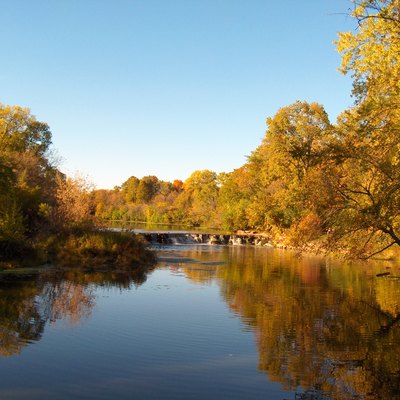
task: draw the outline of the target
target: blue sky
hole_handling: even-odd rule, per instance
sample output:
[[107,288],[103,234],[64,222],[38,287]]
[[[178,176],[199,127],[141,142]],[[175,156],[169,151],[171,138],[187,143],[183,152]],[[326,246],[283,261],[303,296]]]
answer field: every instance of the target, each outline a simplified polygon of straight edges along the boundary
[[0,65],[0,103],[29,107],[33,114],[50,125],[53,135],[53,146],[61,158],[60,169],[70,174],[77,171],[90,177],[99,188],[110,188],[121,183],[131,176],[155,175],[164,180],[187,179],[194,170],[205,169],[228,172],[241,166],[249,155],[259,144],[265,133],[265,120],[280,108],[297,100],[316,101],[324,105],[333,123],[339,113],[352,104],[350,78],[342,76],[338,71],[340,57],[333,44],[338,32],[354,29],[354,23],[346,14],[352,6],[349,0],[34,0],[1,1],[2,21],[0,28],[2,43],[2,59]]

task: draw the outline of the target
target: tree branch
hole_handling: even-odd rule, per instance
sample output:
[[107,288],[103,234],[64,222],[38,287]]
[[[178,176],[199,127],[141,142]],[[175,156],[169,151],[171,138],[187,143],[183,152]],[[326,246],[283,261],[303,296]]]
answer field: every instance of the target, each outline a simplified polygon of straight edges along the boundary
[[359,259],[366,260],[380,253],[381,253],[389,248],[395,244],[396,244],[396,241],[393,241],[393,242],[381,249],[369,255],[363,257],[359,257],[361,258]]

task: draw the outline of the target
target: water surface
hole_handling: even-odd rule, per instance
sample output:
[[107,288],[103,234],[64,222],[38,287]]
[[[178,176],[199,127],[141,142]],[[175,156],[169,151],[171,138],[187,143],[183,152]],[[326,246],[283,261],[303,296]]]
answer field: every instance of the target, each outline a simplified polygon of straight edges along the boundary
[[[266,399],[400,399],[400,294],[399,265],[378,264],[354,265],[307,257],[300,260],[288,252],[262,248],[238,246],[166,246],[158,248],[159,265],[152,271],[101,273],[70,271],[31,272],[28,276],[0,275],[0,398],[9,399]],[[391,275],[377,277],[383,271]]]

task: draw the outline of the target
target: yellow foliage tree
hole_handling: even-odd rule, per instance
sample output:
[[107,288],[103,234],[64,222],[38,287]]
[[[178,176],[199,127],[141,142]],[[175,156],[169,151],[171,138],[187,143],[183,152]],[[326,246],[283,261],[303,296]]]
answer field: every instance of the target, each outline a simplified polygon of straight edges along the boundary
[[81,177],[72,178],[68,177],[66,178],[60,174],[57,178],[57,184],[56,195],[57,205],[55,211],[55,218],[60,226],[65,228],[76,227],[91,224],[90,201],[90,194],[92,187],[85,178]]
[[359,21],[359,28],[357,33],[346,32],[341,34],[336,46],[342,55],[342,73],[352,72],[354,79],[354,94],[356,98],[356,106],[342,114],[339,120],[339,130],[344,158],[342,177],[338,185],[338,190],[343,200],[342,205],[337,213],[336,234],[337,240],[342,237],[353,238],[353,247],[349,250],[368,257],[380,252],[395,244],[400,245],[400,82],[400,0],[369,0],[356,2],[353,17]]

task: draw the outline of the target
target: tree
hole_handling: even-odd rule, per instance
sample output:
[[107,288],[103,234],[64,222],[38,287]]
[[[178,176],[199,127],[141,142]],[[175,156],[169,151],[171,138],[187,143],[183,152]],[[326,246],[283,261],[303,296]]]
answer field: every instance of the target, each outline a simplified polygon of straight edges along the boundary
[[342,73],[353,73],[354,81],[353,93],[356,99],[356,106],[342,114],[339,120],[339,132],[345,158],[341,178],[338,182],[338,192],[342,198],[342,204],[333,216],[336,227],[335,241],[342,239],[354,242],[352,253],[356,249],[358,255],[367,257],[380,252],[396,244],[400,245],[400,102],[400,0],[370,1],[357,2],[352,16],[358,20],[359,28],[357,33],[346,32],[341,34],[336,46],[342,54]]
[[23,242],[37,233],[44,221],[40,210],[54,202],[54,181],[56,169],[51,165],[47,156],[51,140],[51,133],[47,124],[39,121],[30,113],[29,109],[16,106],[8,106],[0,104],[0,237],[2,243],[3,254],[12,253],[11,248],[15,248],[15,253],[21,252],[18,249]]
[[[269,230],[275,227],[282,231],[289,228],[308,213],[322,212],[314,201],[315,193],[310,193],[308,187],[311,177],[318,177],[318,182],[323,181],[323,173],[328,170],[335,136],[333,128],[323,107],[319,104],[298,101],[288,106],[283,107],[272,117],[267,119],[268,130],[261,144],[251,155],[246,166],[252,186],[247,213],[249,224],[255,227]],[[326,188],[321,184],[321,190]]]
[[182,199],[186,200],[180,203],[187,209],[188,213],[189,222],[195,225],[202,225],[208,223],[214,224],[216,218],[215,213],[217,206],[219,190],[217,180],[217,175],[215,172],[208,170],[198,170],[193,172],[189,178],[184,183],[184,191],[180,197]]
[[17,203],[17,199],[14,188],[15,182],[15,176],[11,168],[0,158],[0,242],[3,242],[14,239],[18,240],[22,238],[24,234],[23,219]]
[[292,170],[300,180],[311,167],[318,165],[327,155],[332,137],[332,128],[327,113],[320,104],[297,101],[289,106],[283,107],[277,112],[273,118],[267,118],[268,129],[264,143],[271,148],[270,153],[275,165],[281,169],[280,173],[287,173]]
[[218,178],[220,183],[219,199],[218,204],[218,208],[221,215],[224,228],[232,230],[246,229],[250,227],[248,215],[249,206],[252,193],[251,187],[252,183],[249,174],[248,168],[246,165],[236,169],[230,173],[221,173]]
[[173,189],[174,187],[175,191],[180,192],[183,190],[183,182],[180,180],[176,180],[178,179],[174,180],[172,184],[173,184]]
[[17,152],[21,153],[29,150],[38,156],[43,156],[48,149],[51,143],[51,134],[48,124],[37,121],[28,108],[24,108],[17,106],[9,106],[0,104],[0,148],[2,152]]
[[391,109],[395,100],[395,106],[399,107],[400,73],[399,57],[400,49],[400,0],[363,0],[354,2],[355,6],[352,16],[358,21],[359,28],[356,34],[349,32],[340,33],[337,43],[337,49],[342,55],[341,71],[345,74],[351,72],[354,79],[353,93],[360,104],[366,101],[376,107],[386,105]]
[[56,197],[57,203],[53,217],[58,223],[60,228],[72,228],[81,226],[91,224],[91,217],[90,208],[91,204],[90,199],[90,194],[92,187],[87,180],[81,177],[77,177],[74,179],[59,174],[57,177],[57,182]]
[[159,190],[159,181],[157,177],[155,176],[144,176],[140,181],[137,188],[136,195],[136,201],[140,203],[149,203]]
[[137,191],[140,181],[137,177],[133,176],[130,177],[130,178],[121,185],[121,188],[125,198],[126,203],[135,203],[137,199]]

